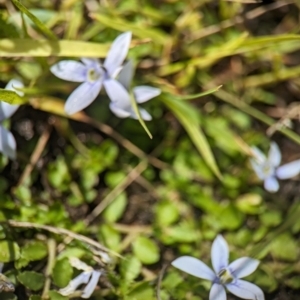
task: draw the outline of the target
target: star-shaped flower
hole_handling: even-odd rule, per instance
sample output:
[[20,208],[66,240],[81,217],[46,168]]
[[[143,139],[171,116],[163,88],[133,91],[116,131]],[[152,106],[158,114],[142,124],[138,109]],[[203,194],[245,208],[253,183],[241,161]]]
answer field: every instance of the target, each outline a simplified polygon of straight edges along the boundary
[[250,162],[258,178],[264,181],[264,187],[267,191],[272,192],[276,192],[279,188],[279,184],[277,179],[286,179],[291,178],[295,176],[300,173],[300,160],[296,160],[292,162],[279,166],[281,161],[281,154],[280,150],[278,146],[275,142],[272,142],[270,148],[267,158],[257,147],[251,147],[251,148],[255,157],[250,159]]
[[264,295],[261,289],[257,286],[249,282],[239,279],[247,276],[255,271],[260,261],[247,257],[243,257],[236,260],[229,264],[228,262],[229,256],[229,251],[228,246],[224,238],[220,235],[218,235],[212,245],[211,254],[211,258],[214,271],[201,261],[193,257],[187,256],[183,256],[178,258],[172,262],[173,266],[191,275],[212,281],[212,285],[209,296],[209,300],[225,300],[227,299],[225,288],[233,294],[243,299],[264,300]]
[[70,262],[72,266],[80,270],[83,270],[83,272],[79,274],[79,275],[69,282],[69,284],[64,288],[59,290],[60,294],[64,296],[68,296],[72,294],[77,290],[80,285],[85,284],[86,284],[85,288],[82,291],[81,298],[87,299],[90,298],[96,287],[100,277],[102,273],[99,271],[94,269],[83,262],[76,258],[70,258]]
[[122,86],[115,78],[121,70],[123,62],[128,52],[131,40],[131,32],[127,32],[118,36],[113,42],[105,60],[102,66],[99,60],[91,58],[82,58],[80,62],[72,60],[64,60],[54,65],[50,68],[51,72],[56,76],[61,79],[76,82],[83,82],[71,94],[68,98],[65,104],[65,110],[67,114],[73,114],[80,111],[90,105],[98,95],[103,84],[109,96],[111,94],[116,95]]
[[[138,118],[135,112],[130,99],[130,84],[132,80],[133,76],[133,66],[132,61],[128,61],[124,66],[120,72],[118,80],[122,84],[123,88],[118,90],[118,93],[112,90],[107,92],[112,102],[109,104],[110,108],[115,115],[122,118],[130,117],[136,119]],[[143,103],[157,96],[161,93],[160,89],[147,86],[138,86],[133,88],[133,94],[135,101],[139,104]],[[144,109],[140,107],[138,107],[142,119],[148,121],[152,119],[151,115]]]
[[[14,137],[13,134],[1,125],[0,126],[0,150],[3,154],[11,159],[15,159],[16,157],[16,142]],[[12,116],[15,112],[18,109],[19,105],[12,105],[6,102],[0,100],[0,123],[2,122],[6,119]],[[11,79],[8,83],[5,88],[7,90],[11,90],[23,97],[24,93],[15,89],[16,88],[22,88],[24,87],[23,83],[19,80],[15,79]]]

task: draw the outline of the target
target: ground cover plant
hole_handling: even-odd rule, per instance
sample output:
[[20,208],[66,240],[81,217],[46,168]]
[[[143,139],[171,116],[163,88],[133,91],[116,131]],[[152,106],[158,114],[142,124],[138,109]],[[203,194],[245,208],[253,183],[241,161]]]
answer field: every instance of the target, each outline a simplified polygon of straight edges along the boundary
[[300,165],[299,106],[300,84],[299,52],[300,48],[298,1],[219,1],[127,0],[119,1],[1,0],[0,5],[0,286],[0,300],[128,299],[143,300],[201,299],[220,300],[230,299],[283,300],[299,299],[300,287],[299,242],[300,224],[299,181]]

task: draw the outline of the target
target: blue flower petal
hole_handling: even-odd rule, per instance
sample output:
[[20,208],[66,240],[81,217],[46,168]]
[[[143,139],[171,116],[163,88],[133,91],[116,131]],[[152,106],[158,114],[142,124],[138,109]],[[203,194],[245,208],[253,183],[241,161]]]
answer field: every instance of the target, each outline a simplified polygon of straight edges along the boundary
[[86,287],[85,287],[81,296],[81,298],[87,299],[90,298],[90,297],[94,291],[98,283],[99,279],[101,275],[101,272],[99,271],[94,270],[92,273],[92,276],[89,282]]
[[92,83],[86,82],[85,82],[76,88],[72,93],[67,100],[65,104],[65,112],[70,115],[80,111],[90,105],[95,99],[98,95],[101,89],[102,85],[102,81],[99,80]]
[[121,107],[125,109],[128,107],[129,108],[131,107],[130,96],[128,92],[122,84],[116,80],[112,79],[106,79],[108,80],[104,80],[103,84],[105,88],[107,94],[112,102],[116,102],[117,103],[119,107]]
[[221,284],[214,283],[211,288],[209,296],[209,300],[225,300],[227,299],[226,292],[224,288]]
[[160,95],[161,91],[160,89],[151,87],[149,86],[138,86],[133,89],[133,92],[137,103],[143,103],[159,95]]
[[57,77],[64,80],[76,82],[83,82],[87,80],[87,76],[88,68],[82,63],[77,61],[69,60],[64,60],[66,61],[61,61],[50,68],[50,71]]
[[227,268],[228,264],[229,254],[229,250],[228,245],[224,238],[220,235],[218,235],[215,239],[212,245],[211,254],[211,258],[213,267],[217,275],[222,269],[223,269]]
[[266,178],[264,182],[264,187],[267,191],[272,192],[270,193],[277,192],[279,189],[279,185],[278,181],[275,177],[271,176],[271,177]]
[[265,300],[264,295],[262,290],[257,286],[249,282],[242,280],[238,279],[233,283],[227,284],[226,287],[232,294],[243,299],[263,300]]
[[109,76],[113,78],[114,78],[121,69],[122,68],[120,68],[127,55],[129,48],[131,40],[131,36],[132,36],[131,32],[125,32],[117,37],[112,44],[103,65],[107,71]]
[[189,274],[200,278],[205,279],[212,281],[214,281],[216,277],[215,273],[205,264],[201,261],[193,257],[187,256],[183,256],[174,260],[171,264],[175,267]]
[[228,267],[230,271],[235,278],[241,278],[245,277],[249,275],[255,271],[259,264],[259,262],[258,260],[247,257],[242,257],[232,262]]
[[2,126],[0,126],[0,152],[1,152],[6,156],[13,160],[16,158],[16,142],[11,132],[10,132]]
[[283,165],[277,168],[276,172],[276,176],[280,179],[286,179],[291,178],[299,174],[300,172],[300,160],[296,160],[289,163]]
[[130,85],[133,77],[133,63],[130,59],[123,67],[119,74],[118,79],[118,80],[125,88],[125,89],[129,90],[130,89]]
[[280,150],[278,146],[275,142],[272,142],[270,146],[270,150],[269,151],[267,160],[270,165],[274,167],[280,166],[279,165],[281,161],[281,154]]
[[109,105],[109,106],[111,110],[117,117],[122,118],[126,118],[131,116],[131,112],[117,105],[116,102],[111,102]]
[[[6,102],[0,100],[0,122],[4,121],[3,120],[8,118],[13,115],[18,108],[19,108],[19,105],[12,105]],[[21,91],[19,91],[14,88],[22,88],[24,87],[23,83],[19,80],[15,79],[13,79],[9,81],[5,88],[7,90],[15,91],[18,95],[22,96],[25,94]]]

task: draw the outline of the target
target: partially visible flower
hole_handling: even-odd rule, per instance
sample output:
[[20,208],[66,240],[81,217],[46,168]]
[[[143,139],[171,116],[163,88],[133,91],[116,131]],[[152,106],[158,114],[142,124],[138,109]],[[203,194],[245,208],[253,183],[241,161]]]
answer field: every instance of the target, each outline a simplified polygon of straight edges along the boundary
[[[15,159],[16,157],[16,142],[12,133],[5,128],[1,125],[0,126],[0,152],[1,152],[6,156],[7,156],[11,159]],[[4,121],[6,119],[12,116],[15,112],[18,109],[19,105],[12,105],[6,102],[0,100],[0,123]],[[16,88],[22,88],[24,87],[23,83],[19,80],[15,79],[11,79],[8,83],[5,88],[7,90],[11,90],[17,93],[19,95],[23,97],[24,93],[15,89]]]
[[7,292],[14,292],[15,288],[14,286],[4,274],[2,274],[3,265],[5,264],[1,263],[0,264],[0,294],[2,291]]
[[277,179],[286,179],[291,178],[295,176],[300,173],[300,160],[296,160],[292,162],[279,166],[281,161],[281,154],[280,150],[278,146],[275,142],[272,142],[270,148],[267,158],[257,147],[251,147],[251,148],[255,157],[250,159],[250,162],[258,178],[264,181],[264,187],[267,191],[272,192],[276,192],[279,188],[279,184]]
[[64,60],[54,65],[50,68],[51,72],[56,76],[61,79],[76,82],[83,82],[69,96],[65,104],[65,110],[67,114],[73,114],[80,111],[90,105],[98,95],[103,84],[108,94],[114,93],[118,93],[118,90],[123,87],[115,79],[122,67],[121,66],[128,52],[131,40],[131,32],[127,32],[118,36],[113,42],[105,60],[102,66],[98,59],[88,58],[82,58],[81,62],[70,60]]
[[83,270],[83,272],[79,274],[79,275],[69,282],[69,284],[64,288],[59,290],[59,293],[63,295],[64,296],[68,296],[72,294],[77,290],[80,285],[85,284],[86,284],[85,288],[82,291],[81,298],[87,299],[90,298],[96,287],[99,279],[102,273],[99,271],[94,269],[83,262],[76,258],[70,258],[70,262],[72,266],[80,270]]
[[[121,118],[132,117],[130,118],[138,119],[130,100],[130,85],[133,75],[133,65],[131,60],[124,65],[119,75],[119,81],[124,88],[118,90],[118,93],[110,91],[106,91],[112,101],[110,104],[110,108],[115,115]],[[133,88],[133,95],[137,103],[140,104],[145,102],[157,96],[161,93],[160,89],[147,86],[138,86]],[[140,107],[138,107],[142,119],[148,121],[152,119],[151,115],[144,109]]]
[[220,235],[218,235],[213,243],[211,251],[211,258],[214,271],[201,261],[193,257],[187,256],[183,256],[176,259],[172,262],[173,266],[191,275],[212,281],[212,285],[209,296],[209,300],[226,300],[226,292],[224,287],[233,294],[243,299],[264,300],[264,295],[261,289],[257,286],[249,282],[239,279],[249,275],[255,271],[260,261],[247,257],[243,257],[236,260],[229,264],[228,262],[229,256],[229,251],[228,246],[224,238]]

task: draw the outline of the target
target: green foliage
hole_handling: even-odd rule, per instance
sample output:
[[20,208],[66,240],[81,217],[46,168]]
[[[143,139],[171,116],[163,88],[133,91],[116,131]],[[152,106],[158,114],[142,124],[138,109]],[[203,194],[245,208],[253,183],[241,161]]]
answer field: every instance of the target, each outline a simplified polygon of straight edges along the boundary
[[20,249],[17,243],[11,241],[5,240],[4,241],[0,241],[0,261],[4,263],[7,262],[13,261],[19,258],[20,256]]
[[[208,299],[210,282],[184,274],[170,265],[171,260],[182,255],[194,256],[209,264],[211,244],[217,234],[222,234],[229,243],[232,258],[250,256],[261,260],[258,270],[246,279],[261,287],[268,298],[298,299],[300,269],[299,236],[300,229],[299,212],[298,177],[280,182],[280,191],[275,194],[267,193],[249,165],[251,146],[256,145],[267,152],[272,137],[267,126],[274,130],[274,138],[282,151],[283,163],[299,158],[297,146],[300,142],[297,104],[300,86],[297,54],[300,50],[298,20],[296,14],[300,4],[277,1],[279,6],[290,5],[290,10],[273,9],[261,26],[256,16],[267,13],[268,9],[251,10],[253,6],[237,2],[220,1],[217,7],[215,1],[142,1],[133,0],[115,1],[58,1],[11,1],[15,6],[2,7],[0,14],[0,79],[2,88],[12,78],[21,77],[27,87],[21,90],[27,95],[21,98],[14,92],[0,89],[0,99],[11,104],[24,104],[9,122],[17,143],[18,159],[13,162],[0,154],[0,262],[4,262],[3,274],[16,286],[16,293],[0,293],[1,300],[35,300],[69,300],[57,292],[84,270],[74,271],[69,258],[78,258],[92,268],[103,272],[91,299],[96,300],[108,299],[153,300],[158,292],[162,300]],[[55,78],[48,68],[60,60],[105,57],[114,38],[124,31],[132,31],[133,37],[128,57],[134,61],[136,71],[132,86],[151,85],[161,89],[163,94],[146,104],[154,119],[146,124],[140,120],[118,119],[109,112],[107,96],[104,90],[87,110],[69,117],[64,111],[64,101],[79,84]],[[240,26],[241,15],[248,20]],[[102,252],[101,244],[110,250]]]
[[24,271],[18,275],[18,280],[27,288],[34,291],[38,291],[39,290],[43,287],[44,283],[44,277],[42,274],[32,271]]

